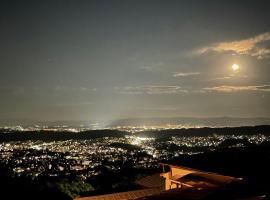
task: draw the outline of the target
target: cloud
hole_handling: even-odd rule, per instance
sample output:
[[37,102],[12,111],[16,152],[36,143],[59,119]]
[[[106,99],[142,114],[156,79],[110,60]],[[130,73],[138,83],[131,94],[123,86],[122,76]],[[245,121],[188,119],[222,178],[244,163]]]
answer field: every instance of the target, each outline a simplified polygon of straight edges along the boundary
[[182,77],[191,76],[198,75],[201,73],[197,72],[177,72],[173,74],[173,77]]
[[243,75],[231,74],[228,76],[218,77],[211,80],[222,80],[235,79],[233,78],[237,79],[241,79],[239,78],[244,79],[246,79],[248,76],[244,74]]
[[57,86],[53,88],[54,91],[59,92],[96,92],[97,90],[97,88],[93,88],[81,87],[73,87],[61,86]]
[[239,55],[248,55],[258,58],[256,59],[261,59],[270,58],[270,49],[265,48],[258,45],[264,42],[270,41],[270,32],[267,32],[253,37],[242,40],[233,41],[227,42],[222,42],[212,45],[201,48],[195,51],[195,54],[202,54],[206,53],[210,51],[221,52],[232,52]]
[[145,65],[143,66],[141,66],[140,69],[144,71],[150,72],[153,71],[153,67]]
[[156,94],[173,94],[182,93],[186,93],[189,91],[181,89],[181,87],[179,86],[153,86],[149,85],[151,86],[137,86],[133,87],[131,86],[121,87],[117,87],[113,88],[119,93],[124,94],[147,94],[151,95]]
[[218,77],[213,79],[214,80],[224,80],[231,79],[233,77],[231,76],[226,76],[222,77]]
[[140,70],[148,72],[158,71],[162,71],[164,69],[162,68],[164,65],[164,63],[160,61],[159,62],[155,62],[143,64],[139,67]]
[[211,92],[220,92],[229,93],[233,92],[248,91],[255,91],[270,92],[270,85],[258,85],[240,86],[235,86],[221,85],[223,86],[219,86],[209,87],[203,88],[203,90]]

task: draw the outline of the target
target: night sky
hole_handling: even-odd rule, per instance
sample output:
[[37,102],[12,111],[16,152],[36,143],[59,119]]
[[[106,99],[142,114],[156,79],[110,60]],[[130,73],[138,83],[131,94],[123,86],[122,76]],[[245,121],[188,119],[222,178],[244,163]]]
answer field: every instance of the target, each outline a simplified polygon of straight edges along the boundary
[[[110,119],[152,117],[218,117],[222,116],[245,117],[270,117],[270,0],[255,0],[225,0],[193,0],[179,1],[165,0],[161,1],[155,0],[89,1],[72,0],[68,1],[14,1],[1,1],[0,8],[0,119],[70,120]],[[240,67],[233,70],[233,63]]]

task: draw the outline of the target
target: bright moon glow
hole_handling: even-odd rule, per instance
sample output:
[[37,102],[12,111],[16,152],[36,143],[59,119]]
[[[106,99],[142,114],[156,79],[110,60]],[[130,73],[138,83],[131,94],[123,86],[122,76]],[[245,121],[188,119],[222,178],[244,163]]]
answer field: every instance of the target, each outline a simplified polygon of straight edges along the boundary
[[236,71],[240,68],[239,67],[237,64],[233,64],[232,67],[233,70]]

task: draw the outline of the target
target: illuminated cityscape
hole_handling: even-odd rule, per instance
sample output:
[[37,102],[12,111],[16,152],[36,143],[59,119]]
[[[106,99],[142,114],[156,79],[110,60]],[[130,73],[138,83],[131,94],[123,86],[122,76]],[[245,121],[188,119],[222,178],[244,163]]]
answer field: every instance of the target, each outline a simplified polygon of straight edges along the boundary
[[[128,160],[133,162],[135,168],[156,168],[160,161],[169,160],[180,155],[189,155],[201,153],[208,151],[213,151],[219,148],[230,147],[246,147],[252,145],[258,145],[265,141],[270,141],[270,136],[260,135],[213,135],[205,137],[191,136],[172,137],[165,139],[141,137],[131,134],[120,137],[105,137],[88,140],[72,140],[47,142],[39,141],[26,141],[2,142],[0,145],[0,154],[1,162],[11,167],[16,175],[28,175],[34,178],[41,175],[54,176],[64,175],[68,176],[72,173],[83,179],[99,174],[98,168],[105,163],[110,166],[112,170],[118,171],[122,164]],[[224,141],[233,140],[238,142],[224,146]]]
[[96,123],[97,124],[85,125],[76,126],[62,125],[53,126],[45,125],[24,126],[6,126],[0,127],[0,128],[3,132],[22,131],[51,131],[60,132],[64,131],[73,132],[80,132],[90,130],[102,130],[106,129],[111,130],[115,130],[124,131],[132,133],[153,130],[153,131],[158,130],[178,129],[185,128],[199,128],[204,126],[202,125],[197,125],[179,124],[175,124],[155,125],[143,125],[137,126],[139,125],[130,126],[126,125],[122,126],[116,125],[118,126],[108,126],[104,127],[102,124]]

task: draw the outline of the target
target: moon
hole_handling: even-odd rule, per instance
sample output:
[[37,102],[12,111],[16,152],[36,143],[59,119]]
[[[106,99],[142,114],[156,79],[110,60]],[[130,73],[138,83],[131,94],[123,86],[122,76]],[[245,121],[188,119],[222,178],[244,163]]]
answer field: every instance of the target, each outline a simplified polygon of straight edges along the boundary
[[233,64],[232,67],[233,71],[237,71],[239,69],[239,65],[235,64]]

